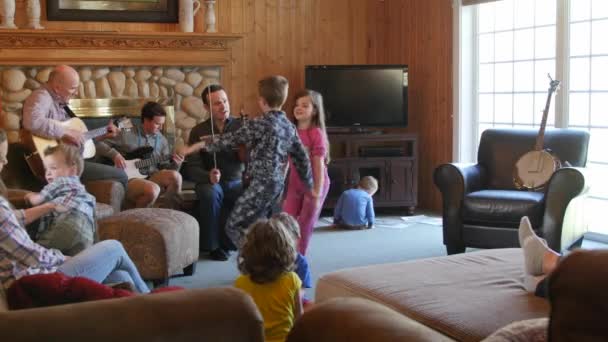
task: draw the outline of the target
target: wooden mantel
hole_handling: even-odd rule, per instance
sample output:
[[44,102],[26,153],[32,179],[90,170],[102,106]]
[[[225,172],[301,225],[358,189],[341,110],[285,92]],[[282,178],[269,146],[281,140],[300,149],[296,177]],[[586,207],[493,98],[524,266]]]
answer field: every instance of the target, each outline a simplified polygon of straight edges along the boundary
[[58,64],[85,65],[217,65],[228,67],[231,62],[231,43],[243,37],[239,35],[199,33],[155,32],[59,31],[43,30],[0,30],[0,65],[54,65]]

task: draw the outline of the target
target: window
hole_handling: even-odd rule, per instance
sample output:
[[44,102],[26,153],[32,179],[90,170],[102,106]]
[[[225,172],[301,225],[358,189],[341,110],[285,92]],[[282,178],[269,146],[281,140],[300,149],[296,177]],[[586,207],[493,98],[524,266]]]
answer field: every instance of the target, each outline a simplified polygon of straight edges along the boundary
[[[608,174],[608,154],[603,150],[608,143],[608,30],[608,0],[503,0],[460,8],[460,49],[472,49],[471,53],[461,50],[461,73],[472,72],[472,76],[462,75],[459,80],[460,98],[460,113],[472,112],[471,117],[460,117],[460,125],[466,125],[467,120],[474,123],[471,129],[474,141],[463,135],[458,137],[458,144],[467,150],[458,152],[462,161],[471,160],[476,152],[481,132],[490,127],[513,128],[538,128],[541,120],[549,85],[547,74],[563,81],[561,88],[553,98],[548,117],[547,127],[573,128],[588,131],[591,135],[587,164],[590,177],[590,199],[584,206],[586,211],[593,210],[597,214],[608,209],[608,183],[604,179]],[[471,55],[471,62],[462,56]],[[469,84],[463,84],[463,80],[469,79]]]
[[[509,0],[478,5],[476,32],[478,64],[477,69],[477,99],[479,135],[487,128],[500,127],[531,128],[539,125],[542,117],[542,109],[545,105],[549,82],[548,73],[555,77],[556,63],[556,13],[555,0]],[[554,106],[552,106],[548,119],[548,126],[554,126]]]

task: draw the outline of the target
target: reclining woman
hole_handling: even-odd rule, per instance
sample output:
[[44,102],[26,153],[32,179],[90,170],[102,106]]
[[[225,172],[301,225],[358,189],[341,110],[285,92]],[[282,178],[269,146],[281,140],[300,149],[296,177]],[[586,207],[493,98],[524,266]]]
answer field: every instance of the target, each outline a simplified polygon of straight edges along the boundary
[[[106,240],[95,244],[72,257],[66,257],[58,250],[46,248],[37,244],[31,240],[24,227],[24,223],[18,219],[5,197],[1,193],[0,198],[0,284],[7,288],[16,280],[23,276],[35,274],[59,272],[72,277],[85,277],[101,283],[109,283],[128,282],[133,284],[138,292],[148,293],[149,289],[141,277],[136,267],[125,251],[120,242],[113,240]],[[8,143],[6,133],[0,129],[0,173],[7,162]],[[53,210],[51,202],[46,210]],[[0,189],[4,188],[3,184]]]

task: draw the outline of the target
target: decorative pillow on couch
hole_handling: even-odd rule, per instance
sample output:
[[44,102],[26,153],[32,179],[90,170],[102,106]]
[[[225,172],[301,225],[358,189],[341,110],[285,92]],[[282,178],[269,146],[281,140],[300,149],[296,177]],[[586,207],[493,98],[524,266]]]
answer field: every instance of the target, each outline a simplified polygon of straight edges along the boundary
[[12,284],[7,291],[7,301],[11,310],[57,305],[97,300],[132,296],[136,293],[122,289],[115,289],[83,277],[70,277],[60,273],[51,273],[49,274],[40,274],[25,276],[19,279]]
[[483,340],[483,342],[542,342],[547,341],[548,322],[549,322],[548,318],[536,318],[538,319],[533,319],[518,321],[512,323],[498,330]]

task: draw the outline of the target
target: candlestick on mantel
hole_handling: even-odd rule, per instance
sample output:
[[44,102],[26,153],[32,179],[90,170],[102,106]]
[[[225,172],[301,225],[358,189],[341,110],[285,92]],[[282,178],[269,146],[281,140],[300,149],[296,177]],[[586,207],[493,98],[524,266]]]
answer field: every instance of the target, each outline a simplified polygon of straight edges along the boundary
[[39,0],[27,0],[27,6],[26,10],[28,21],[27,28],[36,29],[44,29],[44,27],[40,25],[41,8]]
[[216,25],[216,18],[215,14],[214,7],[216,1],[214,0],[206,0],[205,3],[206,7],[204,20],[205,24],[205,32],[211,33],[216,32],[217,32]]
[[0,17],[1,21],[0,28],[7,29],[16,29],[17,27],[14,22],[15,10],[15,0],[0,0]]

